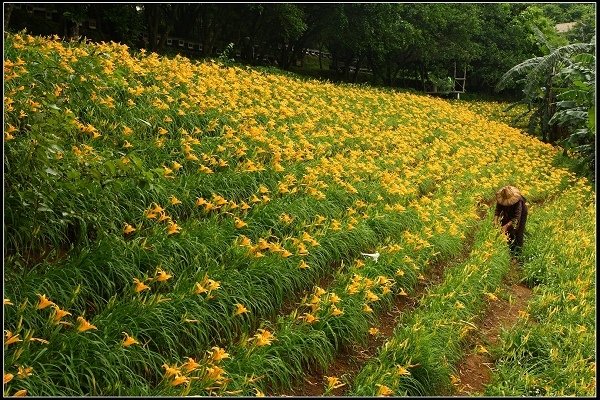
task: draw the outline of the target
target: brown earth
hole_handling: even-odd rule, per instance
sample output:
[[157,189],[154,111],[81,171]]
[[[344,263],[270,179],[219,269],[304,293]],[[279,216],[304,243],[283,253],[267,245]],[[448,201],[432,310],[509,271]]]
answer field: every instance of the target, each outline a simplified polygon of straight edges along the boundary
[[[304,380],[292,389],[280,392],[277,396],[324,396],[326,376],[334,376],[346,383],[351,382],[354,376],[358,373],[368,360],[377,355],[378,350],[393,334],[394,329],[398,323],[402,314],[411,310],[418,306],[420,300],[426,293],[429,287],[437,285],[442,281],[445,269],[451,265],[457,265],[466,260],[470,253],[474,238],[474,231],[471,231],[467,237],[460,255],[450,260],[439,260],[429,267],[427,271],[427,279],[418,281],[416,286],[410,296],[395,295],[394,303],[390,310],[379,315],[377,323],[373,326],[380,329],[376,336],[370,335],[364,345],[356,344],[348,348],[341,349],[334,360],[325,371],[313,371],[308,373]],[[348,384],[332,390],[328,395],[337,396],[345,396],[350,388]],[[485,212],[479,212],[481,218]]]
[[516,262],[512,260],[511,269],[504,283],[505,289],[509,293],[508,300],[500,298],[491,302],[484,316],[478,324],[479,331],[472,336],[470,342],[471,350],[458,365],[457,369],[459,381],[455,385],[456,392],[452,395],[465,396],[481,395],[486,386],[490,381],[494,362],[489,353],[485,352],[483,348],[497,344],[502,330],[510,328],[518,320],[520,310],[525,310],[532,293],[531,289],[519,282]]
[[[391,310],[380,315],[375,327],[379,329],[378,335],[370,335],[364,345],[354,345],[348,348],[341,349],[332,363],[328,366],[326,371],[313,371],[299,384],[291,390],[282,391],[278,396],[323,396],[325,387],[326,376],[336,376],[343,382],[349,382],[360,370],[368,360],[376,355],[378,350],[392,334],[402,313],[414,308],[418,302],[414,299],[419,297],[424,290],[426,284],[420,283],[413,296],[396,296]],[[332,390],[331,396],[345,396],[350,386],[346,385]]]

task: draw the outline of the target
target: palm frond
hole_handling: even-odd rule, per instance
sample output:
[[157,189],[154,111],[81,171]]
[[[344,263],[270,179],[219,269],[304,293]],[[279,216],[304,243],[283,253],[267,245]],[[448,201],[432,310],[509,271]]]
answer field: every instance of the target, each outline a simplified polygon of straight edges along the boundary
[[518,64],[513,67],[502,76],[496,86],[496,91],[499,91],[505,88],[507,83],[513,79],[514,77],[519,76],[533,68],[542,61],[543,57],[535,57],[524,61]]
[[533,69],[529,73],[526,82],[525,91],[529,92],[533,87],[539,83],[538,77],[542,77],[546,76],[551,72],[554,67],[558,73],[558,66],[562,63],[568,64],[571,63],[570,57],[578,54],[592,52],[594,45],[589,43],[575,43],[558,48],[548,55],[542,58]]
[[553,45],[548,41],[546,37],[543,33],[536,25],[532,25],[531,27],[535,35],[540,42],[547,47],[550,52],[553,52],[555,49]]

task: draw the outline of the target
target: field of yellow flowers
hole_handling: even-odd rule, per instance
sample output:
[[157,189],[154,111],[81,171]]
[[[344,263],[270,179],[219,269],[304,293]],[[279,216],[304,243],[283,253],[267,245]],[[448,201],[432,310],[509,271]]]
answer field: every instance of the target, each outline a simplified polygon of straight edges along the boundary
[[[64,42],[57,37],[35,37],[22,33],[6,35],[4,59],[4,395],[69,396],[253,395],[276,394],[301,382],[309,370],[325,370],[341,350],[368,338],[379,315],[390,308],[396,296],[410,296],[434,264],[460,255],[469,235],[475,241],[465,261],[452,269],[419,309],[407,314],[378,354],[351,381],[330,375],[324,383],[325,394],[344,384],[356,395],[433,395],[451,385],[454,366],[462,351],[461,341],[508,271],[510,259],[504,238],[492,224],[494,192],[506,184],[518,186],[531,204],[532,235],[524,250],[523,276],[537,289],[527,320],[508,333],[495,353],[499,368],[489,389],[492,394],[532,394],[540,386],[548,393],[594,395],[594,266],[595,194],[588,181],[555,164],[560,151],[486,115],[486,108],[393,91],[315,81],[243,67],[135,52],[120,44]],[[515,364],[532,369],[515,385]],[[566,361],[573,368],[559,369]]]

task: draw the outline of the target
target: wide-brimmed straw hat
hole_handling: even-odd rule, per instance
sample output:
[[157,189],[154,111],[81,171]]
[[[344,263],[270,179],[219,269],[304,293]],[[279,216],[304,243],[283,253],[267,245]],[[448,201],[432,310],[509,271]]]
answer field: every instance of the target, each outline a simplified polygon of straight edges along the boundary
[[512,186],[505,186],[499,190],[496,194],[496,198],[498,203],[504,206],[509,206],[514,204],[520,199],[521,195],[520,191],[516,187]]

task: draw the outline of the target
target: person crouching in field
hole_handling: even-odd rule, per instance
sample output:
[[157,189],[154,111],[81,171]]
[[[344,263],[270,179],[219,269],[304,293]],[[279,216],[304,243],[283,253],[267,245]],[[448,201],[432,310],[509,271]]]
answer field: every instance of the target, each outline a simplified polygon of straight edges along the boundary
[[505,186],[496,193],[496,198],[497,202],[495,212],[494,222],[501,225],[502,232],[507,234],[511,253],[514,256],[520,256],[523,243],[524,233],[528,210],[525,199],[517,188],[513,186]]

